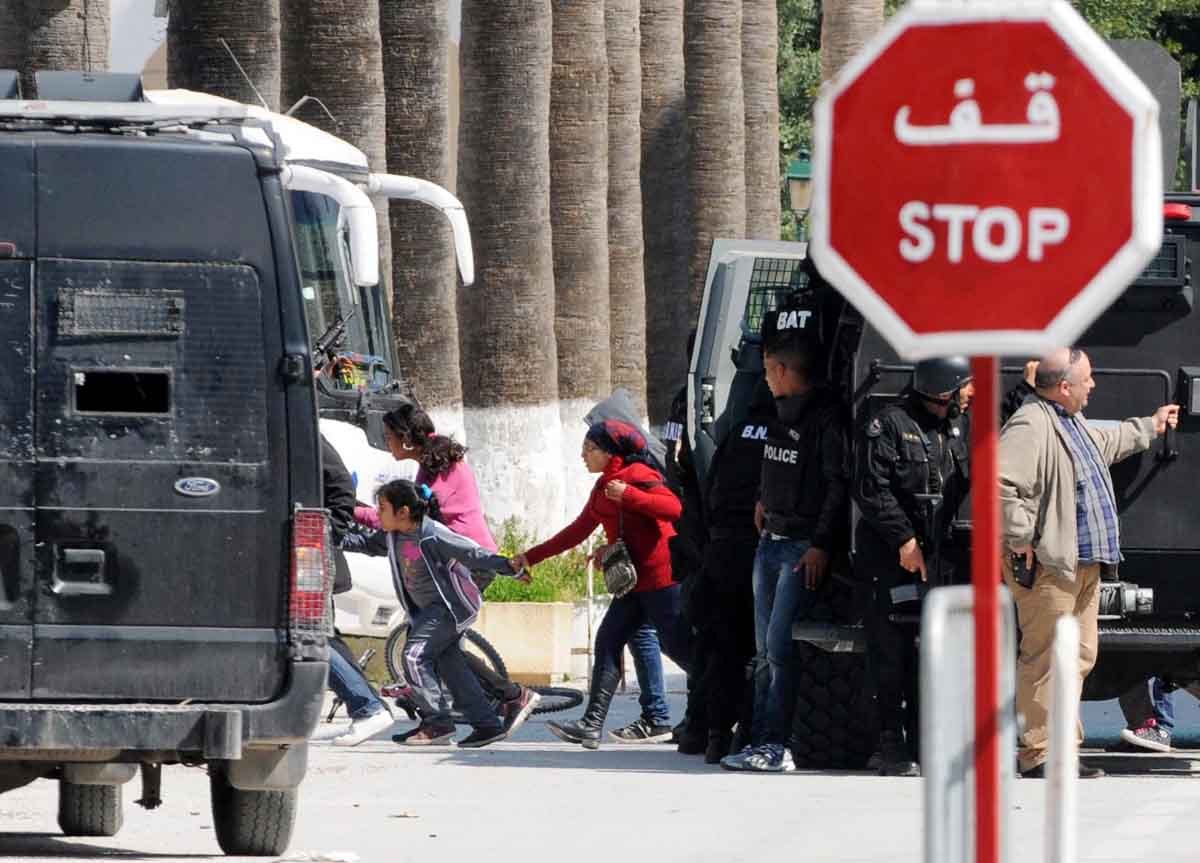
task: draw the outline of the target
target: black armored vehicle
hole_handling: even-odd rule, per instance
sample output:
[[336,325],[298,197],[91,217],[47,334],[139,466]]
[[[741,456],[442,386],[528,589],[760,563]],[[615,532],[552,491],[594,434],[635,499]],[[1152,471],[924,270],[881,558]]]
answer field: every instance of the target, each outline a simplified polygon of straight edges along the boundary
[[[1200,194],[1168,194],[1164,203],[1164,239],[1158,255],[1078,343],[1091,357],[1096,383],[1086,414],[1093,424],[1146,415],[1172,400],[1182,405],[1179,428],[1156,441],[1150,450],[1113,466],[1124,557],[1116,579],[1101,584],[1100,658],[1085,687],[1085,699],[1112,699],[1153,674],[1181,687],[1200,681],[1200,589],[1192,568],[1200,565],[1200,511],[1190,494],[1200,483],[1194,436],[1200,429],[1200,317],[1191,277],[1193,263],[1200,259]],[[716,447],[745,413],[762,370],[761,325],[767,313],[786,307],[816,333],[825,349],[827,377],[852,411],[856,432],[881,408],[901,396],[913,371],[805,259],[804,244],[719,240],[714,244],[689,381],[689,434],[700,488]],[[836,574],[817,613],[795,626],[799,664],[794,746],[796,757],[815,766],[862,767],[876,739],[871,696],[862,663],[861,595],[865,586],[854,577],[852,541],[849,566]],[[1019,384],[1027,357],[1011,357],[1002,362],[1003,392]],[[958,513],[955,529],[970,531],[969,500]]]
[[319,441],[308,333],[284,170],[267,135],[247,135],[254,122],[233,109],[87,101],[39,80],[42,102],[0,101],[0,466],[0,791],[45,778],[59,782],[59,823],[67,835],[112,835],[120,828],[122,785],[141,771],[141,805],[153,809],[160,801],[162,764],[207,766],[216,835],[226,854],[281,854],[288,844],[307,761],[307,740],[318,719],[326,682],[331,550],[322,499]]

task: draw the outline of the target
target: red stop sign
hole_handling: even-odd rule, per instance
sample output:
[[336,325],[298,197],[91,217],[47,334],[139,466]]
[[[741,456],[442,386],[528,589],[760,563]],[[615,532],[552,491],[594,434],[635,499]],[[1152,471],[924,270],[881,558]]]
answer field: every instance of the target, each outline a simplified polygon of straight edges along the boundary
[[816,107],[811,250],[821,270],[904,355],[1036,353],[1050,345],[1070,343],[1125,289],[1161,244],[1161,180],[1156,100],[1066,2],[1039,7],[978,5],[908,7],[824,91]]

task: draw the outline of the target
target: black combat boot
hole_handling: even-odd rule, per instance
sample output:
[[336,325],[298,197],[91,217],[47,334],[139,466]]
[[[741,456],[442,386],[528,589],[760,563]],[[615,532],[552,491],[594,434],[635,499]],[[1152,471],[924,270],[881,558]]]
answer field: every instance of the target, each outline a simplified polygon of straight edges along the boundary
[[884,731],[881,736],[880,751],[882,763],[879,769],[879,775],[897,777],[920,777],[920,765],[914,760],[908,747],[905,742],[901,733]]
[[722,758],[731,753],[733,742],[733,735],[731,731],[714,731],[710,730],[704,755],[705,764],[719,764]]
[[603,725],[614,693],[619,681],[619,676],[615,669],[607,673],[595,673],[592,680],[588,703],[583,716],[579,720],[562,722],[548,720],[545,727],[565,742],[580,744],[586,749],[599,749]]
[[703,754],[706,750],[708,734],[706,729],[695,727],[697,723],[695,724],[689,716],[677,734],[675,740],[679,754],[692,755]]

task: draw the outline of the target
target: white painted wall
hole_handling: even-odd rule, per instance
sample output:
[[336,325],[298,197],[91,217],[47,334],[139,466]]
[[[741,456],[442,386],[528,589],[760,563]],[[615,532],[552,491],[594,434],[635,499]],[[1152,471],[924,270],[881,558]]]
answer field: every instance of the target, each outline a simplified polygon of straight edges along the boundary
[[[166,28],[166,19],[153,17],[157,0],[111,0],[111,70],[117,72],[140,72],[149,58],[165,38]],[[461,0],[450,0],[448,19],[449,38],[456,44],[460,41],[461,25]]]
[[582,419],[600,399],[560,400],[559,407],[562,433],[561,462],[564,490],[564,501],[569,519],[573,519],[582,509],[595,483],[597,476],[587,472],[581,456],[581,447],[588,427]]
[[[496,525],[515,515],[529,532],[544,540],[566,524],[568,508],[564,499],[562,459],[563,435],[558,404],[553,402],[532,406],[464,409],[466,440],[470,448],[468,459],[477,477],[485,512],[490,521]],[[583,507],[581,500],[569,507],[572,517]]]
[[111,0],[111,36],[110,40],[111,70],[115,72],[140,73],[148,60],[165,38],[166,32],[166,18],[154,18],[155,0]]

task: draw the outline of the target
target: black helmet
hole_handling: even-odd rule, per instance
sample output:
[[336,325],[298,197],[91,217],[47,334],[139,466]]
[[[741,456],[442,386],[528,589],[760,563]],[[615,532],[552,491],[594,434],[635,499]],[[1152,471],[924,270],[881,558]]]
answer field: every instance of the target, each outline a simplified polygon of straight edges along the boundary
[[918,362],[914,368],[912,382],[912,390],[921,395],[936,400],[943,399],[956,391],[973,377],[968,359],[964,356],[954,356],[928,359]]

